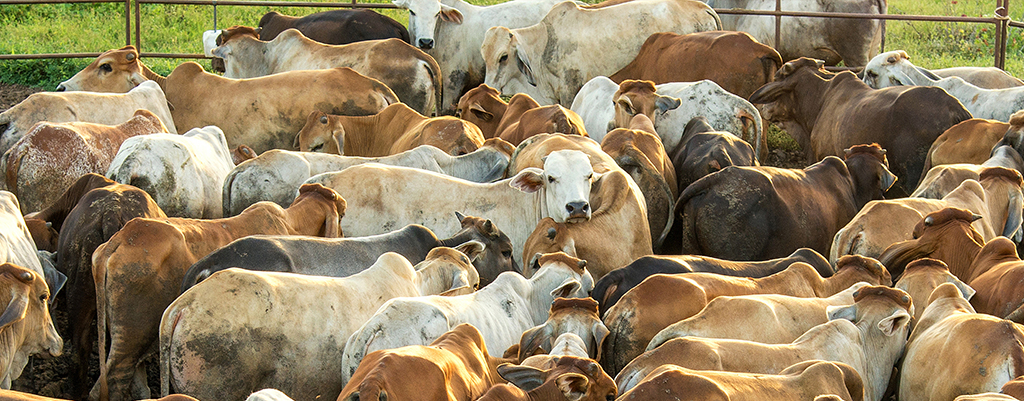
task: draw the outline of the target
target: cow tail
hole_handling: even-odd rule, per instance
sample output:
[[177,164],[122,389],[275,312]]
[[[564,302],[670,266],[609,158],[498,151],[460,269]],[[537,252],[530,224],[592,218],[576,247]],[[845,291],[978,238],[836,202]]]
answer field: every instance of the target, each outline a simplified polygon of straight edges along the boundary
[[93,276],[95,284],[97,309],[97,323],[100,375],[99,379],[100,389],[100,400],[109,400],[109,391],[107,377],[108,372],[107,363],[108,354],[106,349],[107,329],[107,289],[106,285],[107,273],[107,262],[112,252],[107,252],[108,246],[114,247],[115,245],[108,242],[101,245],[93,254],[92,260],[93,272]]
[[[713,17],[715,21],[716,27],[714,30],[723,30],[723,26],[719,15],[713,9],[709,7],[709,14]],[[882,1],[884,0],[880,0],[878,1]]]
[[435,115],[440,116],[445,109],[445,105],[443,105],[443,88],[440,69],[438,64],[435,59],[428,54],[423,53],[424,58],[422,59],[426,64],[426,68],[431,78],[432,84],[434,88],[435,106]]
[[688,186],[680,195],[673,208],[673,214],[678,214],[683,213],[684,216],[688,215],[688,218],[681,218],[677,224],[684,224],[681,228],[682,236],[682,248],[683,254],[701,254],[699,241],[697,237],[696,222],[696,217],[692,214],[696,211],[690,210],[690,214],[685,212],[690,200],[701,196],[716,185],[718,181],[716,174],[713,173],[696,181]]
[[223,217],[229,217],[235,215],[231,209],[232,203],[231,197],[233,186],[233,182],[235,178],[240,170],[238,168],[234,168],[225,178],[222,190],[222,209]]
[[759,58],[762,65],[763,78],[763,82],[768,83],[773,81],[775,73],[783,64],[782,58],[778,52],[772,49],[770,53]]
[[167,397],[170,393],[170,381],[171,347],[174,333],[180,320],[185,311],[171,305],[162,318],[159,333],[159,355],[160,385],[161,397]]

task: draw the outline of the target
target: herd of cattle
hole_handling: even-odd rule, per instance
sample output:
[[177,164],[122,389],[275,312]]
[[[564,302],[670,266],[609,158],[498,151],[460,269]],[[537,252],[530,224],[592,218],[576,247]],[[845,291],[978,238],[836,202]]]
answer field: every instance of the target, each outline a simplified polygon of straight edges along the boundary
[[[1024,82],[994,68],[923,69],[903,50],[876,54],[882,33],[877,20],[796,18],[784,20],[781,47],[774,47],[774,18],[717,14],[713,8],[769,9],[774,0],[612,0],[595,5],[558,0],[519,0],[479,7],[457,0],[393,0],[410,13],[409,28],[366,9],[330,11],[299,18],[268,12],[255,28],[239,26],[203,35],[217,75],[190,61],[163,77],[148,69],[133,46],[108,51],[52,92],[36,93],[0,115],[0,239],[0,307],[0,387],[9,390],[34,355],[71,353],[69,398],[119,400],[145,399],[158,392],[168,400],[653,400],[1024,400],[1024,263],[1017,254],[1024,235]],[[800,170],[760,166],[768,152],[765,125],[776,122],[800,145],[810,166]],[[782,0],[785,10],[886,13],[884,0]],[[51,299],[60,292],[69,327],[59,336],[49,314]],[[0,389],[0,399],[55,400],[42,396]],[[862,71],[833,73],[822,68],[841,61]],[[159,388],[150,389],[146,369],[159,371]],[[99,377],[88,371],[98,348]]]

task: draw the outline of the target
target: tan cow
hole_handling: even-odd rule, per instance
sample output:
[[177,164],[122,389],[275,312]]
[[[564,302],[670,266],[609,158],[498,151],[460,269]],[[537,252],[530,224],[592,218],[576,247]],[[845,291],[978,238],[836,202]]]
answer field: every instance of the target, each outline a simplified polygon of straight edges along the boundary
[[1007,238],[997,237],[989,242],[980,250],[970,267],[971,276],[967,280],[971,287],[977,292],[970,302],[977,312],[989,314],[1019,323],[1024,322],[1024,288],[1020,284],[1024,279],[1024,262],[1018,256],[1015,244]]
[[[333,45],[316,42],[295,29],[285,30],[271,41],[261,41],[255,29],[242,26],[234,26],[223,31],[221,45],[211,51],[213,55],[224,59],[225,67],[224,76],[228,78],[253,78],[288,71],[326,69],[340,67],[348,67],[362,74],[380,81],[393,90],[399,99],[421,114],[429,115],[436,105],[441,104],[441,74],[438,64],[431,56],[400,39],[366,40],[343,45]],[[234,29],[239,34],[229,34]]]
[[394,349],[374,351],[363,358],[351,379],[346,385],[337,400],[342,401],[376,400],[381,399],[408,400],[417,399],[443,401],[473,401],[480,397],[493,385],[503,382],[496,369],[499,364],[510,361],[492,357],[488,353],[481,333],[469,323],[463,323],[440,336],[428,346],[414,345]]
[[813,360],[799,363],[789,367],[775,375],[692,370],[673,365],[663,365],[649,374],[636,387],[622,394],[620,401],[762,401],[822,400],[821,395],[837,395],[840,400],[851,401],[863,399],[863,381],[855,369],[843,363]]
[[656,33],[648,37],[634,60],[609,78],[618,84],[628,79],[649,80],[657,84],[672,82],[690,82],[708,79],[718,84],[726,90],[743,98],[747,98],[756,90],[773,79],[774,74],[784,63],[777,51],[770,46],[762,44],[745,32],[729,31],[712,31],[680,35],[669,32]]
[[926,309],[909,340],[901,370],[899,397],[900,401],[935,400],[949,400],[961,395],[998,391],[1004,384],[1024,373],[1024,326],[988,315],[975,312],[956,286],[950,283],[944,283],[935,289],[929,298]]
[[[964,163],[973,164],[980,164],[989,159],[994,145],[1000,141],[1011,125],[1003,122],[985,119],[973,118],[959,123],[949,128],[936,139],[928,151],[923,168],[923,174],[927,174],[931,168],[940,165]],[[1014,115],[1018,120],[1016,125],[1024,124],[1024,113]],[[1015,122],[1012,117],[1010,122]]]
[[586,356],[600,361],[604,341],[609,331],[598,315],[598,302],[590,298],[557,298],[552,304],[547,322],[523,332],[519,344],[518,361],[524,361],[529,357],[537,354],[551,353],[561,335],[567,333],[577,335],[584,343]]
[[[855,369],[864,381],[864,401],[878,401],[882,399],[895,364],[902,354],[909,332],[909,323],[914,310],[910,296],[903,291],[883,286],[863,287],[855,293],[855,304],[846,306],[829,308],[827,322],[813,327],[791,343],[782,345],[766,344],[751,341],[726,339],[707,339],[696,337],[676,338],[634,359],[616,378],[617,386],[624,391],[631,389],[646,375],[663,364],[673,364],[692,369],[771,374],[778,372],[795,363],[816,359],[846,363]],[[736,320],[743,320],[738,314]]]
[[895,243],[888,247],[878,259],[896,274],[900,275],[911,261],[925,257],[937,259],[945,263],[952,274],[965,282],[969,283],[972,276],[970,269],[971,264],[985,243],[981,235],[970,224],[982,217],[967,210],[954,208],[946,208],[929,214],[916,225],[912,233],[915,239]]
[[493,386],[479,401],[602,401],[613,400],[617,393],[615,384],[593,359],[568,356],[555,357],[551,363],[543,369],[522,365],[505,364],[498,367],[498,373],[512,384],[498,384]]
[[105,174],[123,142],[131,137],[142,135],[168,132],[157,116],[147,110],[137,110],[132,118],[115,126],[82,122],[54,124],[43,122],[37,124],[5,154],[0,163],[0,167],[4,172],[7,189],[19,197],[22,213],[38,212],[54,201],[81,176],[88,173]]
[[355,116],[333,115],[315,110],[308,114],[305,124],[295,137],[294,146],[303,151],[330,153],[350,156],[379,157],[397,154],[421,145],[432,145],[453,156],[468,154],[483,145],[484,138],[478,127],[469,122],[450,116],[426,117],[402,103],[389,105],[378,113],[368,116]]
[[466,93],[460,98],[455,112],[456,116],[473,123],[480,128],[485,138],[492,138],[500,134],[498,127],[504,116],[509,105],[500,98],[500,93],[495,89],[485,84],[481,84]]
[[[570,224],[556,222],[550,218],[541,219],[531,234],[527,237],[523,250],[523,261],[529,261],[539,253],[548,253],[561,251],[588,261],[588,266],[596,280],[615,269],[626,265],[640,257],[653,254],[650,233],[646,226],[634,222],[644,218],[642,214],[627,197],[617,191],[605,189],[598,196],[601,203],[597,205],[590,221]],[[531,264],[524,264],[524,274],[536,273],[536,267]],[[608,246],[608,238],[613,235],[616,239],[617,246]]]
[[[545,133],[558,133],[572,135],[588,136],[582,120],[578,114],[560,105],[550,105],[531,108],[520,114],[516,120],[510,122],[509,117],[514,116],[513,112],[507,112],[501,123],[506,124],[500,132],[499,137],[517,146],[525,140],[535,135]],[[513,111],[516,106],[515,99],[509,102],[509,110]],[[517,94],[516,96],[528,96],[521,94]]]
[[[917,299],[919,303],[927,299],[935,288],[944,283],[952,283],[960,290],[963,297],[969,300],[975,295],[976,290],[952,274],[946,264],[940,260],[929,258],[922,258],[909,263],[894,287],[907,292],[913,299]],[[915,322],[920,321],[924,312],[926,305],[920,303],[915,310],[914,319],[911,323],[911,330],[915,326]]]
[[998,144],[991,152],[991,156],[981,164],[948,164],[936,166],[930,169],[910,197],[940,199],[954,190],[964,181],[969,179],[980,180],[981,171],[989,167],[1001,167],[1024,172],[1024,159],[1018,151],[1009,145]]
[[848,288],[855,283],[864,281],[874,285],[891,285],[891,277],[883,265],[873,259],[856,256],[851,256],[841,263],[832,277],[822,278],[812,266],[801,262],[792,264],[784,271],[762,278],[748,278],[724,276],[711,273],[694,273],[670,275],[653,275],[629,291],[604,315],[603,319],[610,330],[602,363],[609,372],[617,372],[633,358],[640,355],[656,334],[670,325],[699,313],[714,297],[727,295],[776,294],[806,297],[828,297]]
[[18,378],[27,364],[30,356],[46,352],[53,356],[60,356],[63,346],[63,342],[53,325],[49,312],[50,291],[43,277],[30,269],[9,263],[5,263],[0,266],[0,291],[3,295],[0,300],[4,305],[4,311],[0,317],[0,335],[4,340],[0,352],[0,388],[10,389],[11,381]]
[[[345,211],[345,201],[332,190],[315,185],[307,185],[300,188],[300,194],[287,210],[271,202],[261,202],[249,207],[238,216],[212,220],[201,220],[178,218],[150,219],[134,218],[108,241],[97,248],[93,255],[93,277],[95,281],[101,374],[94,395],[104,399],[122,400],[130,398],[131,382],[137,368],[144,372],[145,365],[140,361],[158,340],[160,315],[179,293],[186,270],[202,257],[238,238],[256,234],[271,234],[314,235],[328,237],[340,236],[339,222]],[[111,347],[108,356],[106,344],[109,329]],[[140,392],[148,399],[148,387]]]
[[655,130],[653,123],[650,117],[644,114],[637,114],[631,120],[627,128],[617,128],[605,135],[601,142],[601,148],[615,160],[617,164],[629,173],[641,187],[649,186],[642,183],[654,179],[648,175],[656,174],[661,176],[669,187],[674,199],[678,195],[679,191],[675,168]]
[[647,80],[625,80],[619,83],[619,87],[612,97],[612,101],[615,107],[615,113],[614,120],[610,123],[616,128],[628,128],[634,116],[638,114],[647,115],[653,122],[657,116],[663,114],[667,111],[678,107],[682,104],[680,99],[657,94],[654,82]]

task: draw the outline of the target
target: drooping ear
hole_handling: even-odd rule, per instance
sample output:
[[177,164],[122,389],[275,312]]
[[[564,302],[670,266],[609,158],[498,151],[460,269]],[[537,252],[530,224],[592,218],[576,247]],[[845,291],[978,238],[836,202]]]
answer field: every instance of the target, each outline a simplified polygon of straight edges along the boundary
[[331,137],[333,145],[337,147],[339,155],[344,155],[345,131],[344,129],[340,129],[335,131]]
[[323,238],[338,238],[342,237],[342,234],[339,223],[339,218],[335,215],[329,212],[324,223],[324,229]]
[[475,102],[469,106],[469,110],[475,117],[485,122],[489,122],[493,120],[494,116],[493,114],[487,111],[479,104],[479,103]]
[[459,245],[454,248],[459,251],[466,255],[471,261],[475,262],[477,258],[481,256],[486,248],[485,244],[479,241],[475,240],[471,240]]
[[552,297],[557,298],[570,298],[573,293],[579,292],[582,288],[582,284],[577,280],[573,278],[567,279],[553,290],[551,292]]
[[526,54],[517,46],[516,48],[517,66],[519,70],[526,78],[528,83],[536,88],[537,84],[530,63],[530,61]]
[[969,301],[976,294],[976,290],[975,290],[967,284],[960,280],[956,278],[954,278],[953,284],[958,288],[965,299]]
[[887,168],[883,165],[880,179],[881,189],[884,192],[889,190],[894,184],[898,178]]
[[211,54],[212,54],[216,57],[222,58],[223,59],[227,59],[227,57],[231,55],[231,53],[230,49],[224,46],[219,46],[213,49],[212,48]]
[[681,99],[669,96],[663,96],[659,95],[656,99],[655,104],[662,113],[678,108],[681,104]]
[[1011,191],[1008,200],[1009,205],[1007,218],[1002,231],[1001,235],[1012,239],[1020,233],[1022,223],[1024,223],[1024,215],[1022,215],[1022,210],[1024,210],[1024,199],[1022,199],[1021,192]]
[[[524,332],[521,336],[518,357],[520,362],[537,353],[547,353],[551,351],[552,344],[551,337],[552,328],[547,325],[540,325],[532,328]],[[534,352],[539,349],[541,352]]]
[[27,312],[28,298],[30,286],[19,283],[12,289],[12,298],[2,315],[0,315],[0,329],[7,327],[7,326],[24,318]]
[[293,149],[300,150],[300,145],[301,129],[295,136],[293,142]]
[[766,84],[754,92],[749,99],[750,103],[757,104],[762,104],[774,102],[780,97],[788,93],[792,92],[795,80],[783,79],[785,80],[771,82]]
[[542,188],[544,184],[543,170],[531,167],[522,170],[511,179],[509,183],[510,186],[524,192],[529,193],[536,192]]
[[566,398],[568,401],[579,401],[585,396],[589,387],[589,381],[586,376],[576,373],[566,373],[558,376],[555,380],[557,386]]
[[911,317],[905,310],[897,310],[891,315],[879,321],[878,326],[880,331],[887,336],[891,336],[904,327],[910,322]]
[[442,21],[448,22],[456,24],[462,24],[463,20],[463,14],[459,10],[449,6],[440,3],[441,9],[440,14],[439,14]]
[[591,345],[596,346],[596,349],[588,349],[588,354],[593,356],[594,360],[600,361],[601,359],[604,341],[610,333],[610,331],[603,322],[599,321],[593,324],[591,331],[594,338],[594,344],[588,344],[589,348]]
[[542,385],[547,376],[547,372],[530,366],[516,365],[506,363],[497,367],[497,371],[501,377],[522,390],[528,392]]
[[638,112],[636,112],[631,100],[628,96],[620,96],[617,101],[617,106],[618,106],[625,110],[626,114],[634,115]]
[[834,320],[843,319],[853,321],[856,319],[857,309],[857,305],[849,305],[845,306],[828,306],[826,309],[828,320]]

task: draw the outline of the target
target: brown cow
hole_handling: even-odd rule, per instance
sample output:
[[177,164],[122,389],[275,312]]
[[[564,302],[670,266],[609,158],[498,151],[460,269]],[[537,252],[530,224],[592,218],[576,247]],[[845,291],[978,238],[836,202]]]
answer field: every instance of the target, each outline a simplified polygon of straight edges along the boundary
[[161,218],[167,217],[151,197],[143,191],[129,185],[119,184],[98,174],[90,173],[83,176],[58,199],[47,208],[36,214],[37,218],[51,222],[60,232],[56,256],[56,263],[68,277],[66,301],[61,304],[69,319],[71,341],[74,345],[72,357],[75,386],[72,393],[76,399],[85,399],[88,395],[88,381],[89,361],[97,333],[91,329],[96,313],[95,285],[92,274],[92,254],[99,245],[107,241],[130,220],[136,217]]
[[644,182],[652,179],[649,175],[657,174],[667,183],[674,198],[678,195],[679,189],[677,185],[676,170],[653,126],[652,120],[647,115],[637,114],[631,121],[628,128],[617,128],[606,134],[601,143],[601,148],[635,179],[641,187],[645,186]]
[[295,28],[311,39],[322,43],[338,45],[367,40],[397,38],[409,43],[410,39],[408,31],[402,24],[387,16],[368,9],[341,9],[315,13],[299,17],[287,16],[275,11],[271,11],[263,15],[258,23],[260,40],[268,41],[273,39],[280,33],[289,28]]
[[[534,230],[527,239],[523,248],[523,261],[528,262],[538,254],[557,252],[561,251],[571,255],[588,261],[588,267],[596,281],[606,274],[639,258],[653,253],[649,231],[641,229],[642,225],[635,224],[636,219],[622,217],[626,197],[621,195],[610,199],[601,192],[600,205],[594,204],[596,208],[590,221],[570,224],[564,223],[557,223],[549,217],[541,219]],[[539,267],[531,263],[524,263],[524,272],[532,275]],[[608,236],[614,236],[618,245],[613,247],[608,246]],[[644,218],[638,212],[636,218]]]
[[629,127],[633,117],[637,114],[645,114],[655,122],[655,116],[680,106],[682,101],[677,98],[657,94],[654,82],[647,80],[625,80],[619,83],[619,88],[614,94],[612,98],[615,109],[615,115],[612,122],[615,128]]
[[594,360],[569,356],[563,356],[554,358],[552,367],[544,370],[528,366],[505,364],[498,367],[498,373],[512,384],[498,384],[492,387],[478,400],[487,401],[601,401],[613,400],[617,393],[616,385]]
[[357,117],[353,116],[330,115],[320,111],[313,111],[307,117],[305,124],[295,137],[294,146],[303,151],[321,152],[352,156],[375,157],[392,155],[423,145],[432,145],[453,156],[457,156],[469,153],[479,148],[485,140],[479,129],[471,123],[451,116],[435,117],[425,117],[402,103],[390,105],[374,115]]
[[745,99],[764,84],[771,82],[775,73],[783,64],[781,56],[772,47],[762,44],[745,32],[727,31],[711,31],[682,35],[669,32],[656,33],[648,37],[633,61],[608,78],[619,84],[626,79],[649,80],[657,84],[672,82],[692,82],[707,79],[716,83],[724,89]]
[[[963,298],[970,300],[977,291],[952,274],[946,264],[940,260],[929,258],[922,258],[909,263],[894,287],[906,292],[920,303],[927,299],[935,288],[944,283],[952,283],[961,291]],[[927,305],[919,304],[915,310],[914,320],[911,324],[911,328],[920,320]]]
[[63,346],[63,342],[53,325],[49,311],[50,291],[43,277],[30,269],[4,262],[0,267],[0,301],[4,307],[4,311],[0,318],[0,335],[4,340],[0,353],[0,381],[5,388],[9,388],[12,380],[17,379],[29,361],[30,356],[46,352],[52,356],[60,356]]
[[935,289],[929,298],[926,309],[909,340],[901,368],[899,395],[900,401],[948,400],[960,395],[999,391],[1002,385],[1024,373],[1024,326],[1005,320],[976,312],[952,283],[944,283]]
[[495,89],[485,84],[480,84],[479,86],[470,90],[460,98],[456,110],[456,116],[473,123],[479,127],[485,138],[491,139],[501,133],[498,129],[509,105],[500,98],[500,93]]
[[671,157],[671,161],[676,171],[677,186],[681,191],[694,182],[703,177],[732,165],[743,166],[760,166],[753,149],[750,144],[731,133],[717,130],[710,126],[705,117],[696,117],[687,123],[678,144]]
[[640,400],[649,401],[760,401],[824,400],[837,399],[848,401],[863,400],[863,380],[852,367],[843,363],[813,360],[792,365],[776,375],[691,370],[674,365],[663,365],[646,376],[641,383],[629,391],[623,393],[619,400],[626,401]]
[[657,333],[672,324],[687,318],[701,311],[708,302],[718,296],[729,295],[766,294],[770,293],[806,297],[828,297],[848,288],[853,284],[863,280],[875,285],[891,285],[891,277],[883,265],[873,259],[856,256],[849,256],[838,264],[839,268],[832,277],[822,278],[813,267],[805,263],[794,263],[785,270],[763,278],[749,278],[725,276],[712,273],[693,273],[651,276],[625,294],[605,315],[603,319],[610,331],[602,363],[607,371],[616,373],[632,359],[641,354]]
[[374,351],[363,358],[355,372],[338,397],[337,401],[382,400],[388,399],[403,400],[421,399],[425,400],[470,401],[478,399],[493,385],[503,382],[496,369],[498,365],[509,360],[490,357],[483,339],[478,329],[467,323],[463,323],[442,335],[428,346],[415,345],[389,350]]
[[[581,117],[573,111],[556,104],[531,108],[523,113],[515,121],[504,126],[500,132],[499,137],[517,146],[525,140],[535,135],[543,133],[558,133],[572,135],[588,136]],[[508,117],[512,116],[516,105],[513,99],[509,104],[509,108],[512,112],[507,112],[501,124],[509,123]]]
[[[256,234],[271,234],[314,235],[328,237],[340,237],[340,219],[346,209],[345,201],[334,191],[316,184],[301,186],[298,197],[287,210],[271,202],[260,202],[251,206],[236,217],[210,220],[175,218],[153,219],[133,219],[108,241],[96,249],[93,255],[93,277],[96,285],[101,376],[97,384],[100,398],[118,400],[129,399],[133,374],[146,365],[140,361],[158,338],[159,323],[163,310],[178,296],[185,271],[202,257],[238,238]],[[105,350],[109,327],[110,354]],[[149,393],[146,387],[141,393]]]
[[970,114],[959,101],[940,88],[932,87],[895,87],[876,90],[869,87],[852,73],[841,73],[830,79],[819,74],[816,60],[802,58],[788,63],[776,73],[775,82],[767,84],[750,96],[750,103],[767,105],[762,108],[764,118],[780,125],[802,148],[808,160],[816,160],[829,155],[839,156],[849,146],[866,143],[877,143],[890,152],[892,171],[900,179],[897,183],[905,193],[910,194],[922,175],[925,153],[938,136],[957,123],[972,118]]
[[1020,284],[1024,279],[1024,262],[1018,256],[1015,243],[1004,237],[998,237],[985,244],[975,258],[969,270],[973,276],[966,280],[977,292],[970,302],[977,312],[989,314],[1019,323],[1024,323],[1024,288]]
[[824,255],[829,254],[833,236],[854,217],[865,204],[874,199],[881,199],[883,193],[893,185],[895,177],[889,172],[886,151],[876,144],[854,146],[846,151],[846,161],[832,156],[802,170],[767,167],[747,167],[731,166],[694,182],[681,193],[675,207],[681,214],[676,224],[682,224],[682,253],[706,255],[731,260],[763,260],[785,256],[800,247],[808,247]]
[[133,118],[117,126],[78,122],[57,124],[42,122],[37,124],[4,155],[0,167],[4,170],[7,189],[18,197],[23,213],[34,212],[42,209],[55,200],[80,177],[87,173],[105,174],[121,143],[132,136],[168,132],[157,116],[146,110],[137,110]]
[[982,217],[967,210],[955,208],[946,208],[930,213],[917,223],[913,231],[914,239],[891,244],[878,259],[891,270],[895,276],[900,276],[911,261],[926,257],[940,260],[945,263],[952,274],[965,282],[969,283],[972,275],[969,269],[973,261],[985,243],[980,233],[972,227],[971,223]]
[[[1003,122],[985,119],[973,118],[959,123],[949,128],[938,137],[931,146],[928,151],[923,168],[923,174],[927,174],[931,168],[940,165],[964,163],[973,164],[980,164],[989,159],[994,145],[1002,139],[1011,125]],[[1014,114],[1018,119],[1016,126],[1024,123],[1024,114]],[[1011,122],[1015,121],[1011,117]]]

